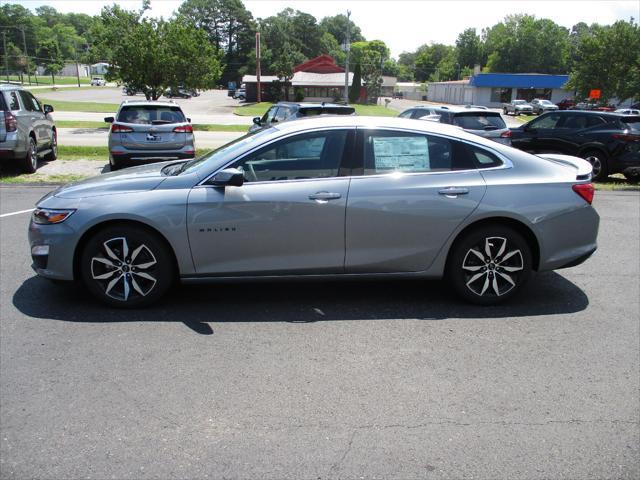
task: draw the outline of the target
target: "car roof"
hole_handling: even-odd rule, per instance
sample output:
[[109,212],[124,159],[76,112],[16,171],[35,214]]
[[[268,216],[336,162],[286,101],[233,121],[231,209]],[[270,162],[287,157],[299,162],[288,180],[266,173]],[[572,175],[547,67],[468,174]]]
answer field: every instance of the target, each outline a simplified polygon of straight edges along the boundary
[[417,105],[406,110],[417,109],[425,109],[446,111],[454,113],[468,112],[473,113],[480,113],[485,114],[491,111],[486,108],[479,107],[475,106],[466,106],[452,105],[448,106],[440,105]]
[[6,91],[11,90],[23,90],[23,87],[20,85],[12,84],[8,84],[4,83],[6,84],[0,84],[0,90]]
[[314,108],[321,107],[344,108],[354,108],[349,105],[340,104],[329,102],[292,102],[282,101],[275,104],[279,106],[282,105],[287,106],[310,107]]
[[120,105],[120,107],[127,106],[165,106],[180,107],[177,103],[172,101],[150,100],[149,101],[145,100],[124,100]]

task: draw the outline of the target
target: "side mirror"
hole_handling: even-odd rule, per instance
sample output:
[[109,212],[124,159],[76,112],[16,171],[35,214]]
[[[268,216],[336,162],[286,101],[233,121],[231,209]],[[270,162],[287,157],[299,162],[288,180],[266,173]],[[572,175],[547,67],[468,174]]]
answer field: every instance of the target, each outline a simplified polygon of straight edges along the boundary
[[54,112],[54,107],[48,104],[44,104],[44,113],[46,114]]
[[256,125],[261,126],[261,117],[254,117],[253,119],[253,123]]
[[191,118],[188,117],[186,118],[187,122],[191,123]]
[[104,117],[104,122],[109,123],[113,123],[114,121],[114,117]]
[[238,169],[234,168],[228,168],[220,171],[215,174],[213,178],[209,180],[208,184],[215,186],[222,186],[220,187],[229,186],[242,186],[244,182],[244,176],[243,172]]

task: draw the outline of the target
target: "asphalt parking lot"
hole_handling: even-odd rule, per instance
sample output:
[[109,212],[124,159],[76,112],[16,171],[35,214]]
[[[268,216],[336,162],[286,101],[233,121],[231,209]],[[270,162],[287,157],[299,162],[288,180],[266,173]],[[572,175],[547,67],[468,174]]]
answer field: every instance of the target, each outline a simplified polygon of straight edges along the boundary
[[502,479],[583,478],[640,478],[640,219],[639,192],[597,192],[594,204],[601,215],[600,246],[594,257],[579,267],[536,275],[521,297],[501,307],[480,308],[459,303],[442,282],[275,283],[217,284],[176,288],[160,306],[142,311],[109,310],[93,303],[81,289],[51,284],[31,272],[26,233],[29,212],[5,215],[31,208],[51,187],[0,187],[0,478],[40,478],[395,478],[402,479],[461,478]]

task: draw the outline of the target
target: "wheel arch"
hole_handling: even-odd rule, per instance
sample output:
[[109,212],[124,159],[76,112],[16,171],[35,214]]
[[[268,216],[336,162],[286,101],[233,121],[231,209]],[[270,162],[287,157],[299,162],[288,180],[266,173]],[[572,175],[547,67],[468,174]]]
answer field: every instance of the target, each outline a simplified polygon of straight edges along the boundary
[[92,226],[83,233],[76,245],[73,257],[73,278],[78,281],[81,277],[80,270],[80,259],[83,251],[87,243],[91,237],[104,228],[115,226],[132,226],[144,229],[155,236],[162,241],[168,250],[171,256],[174,270],[175,278],[178,279],[180,270],[175,252],[171,244],[163,234],[155,228],[146,223],[137,220],[123,219],[114,219],[100,222]]
[[597,151],[603,154],[605,161],[609,159],[609,155],[605,146],[595,143],[590,143],[584,145],[580,147],[579,151],[577,152],[577,156],[581,156],[590,151]]
[[473,230],[491,225],[508,226],[521,234],[531,249],[532,259],[532,268],[537,271],[540,263],[540,245],[537,237],[531,228],[521,221],[510,217],[500,216],[495,217],[489,217],[480,219],[464,227],[455,237],[448,250],[447,255],[445,271],[448,269],[449,261],[457,243]]

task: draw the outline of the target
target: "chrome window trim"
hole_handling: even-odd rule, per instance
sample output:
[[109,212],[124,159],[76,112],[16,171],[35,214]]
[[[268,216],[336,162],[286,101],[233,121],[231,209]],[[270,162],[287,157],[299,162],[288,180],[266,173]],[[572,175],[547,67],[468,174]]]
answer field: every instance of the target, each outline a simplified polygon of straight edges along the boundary
[[293,132],[273,139],[267,142],[255,147],[225,164],[206,177],[195,186],[211,187],[207,182],[220,171],[228,167],[232,164],[245,158],[253,153],[278,141],[286,139],[296,135],[322,131],[339,130],[379,130],[417,134],[424,135],[431,135],[451,141],[458,141],[477,148],[487,150],[500,159],[504,163],[498,166],[483,168],[479,168],[460,170],[435,171],[429,172],[397,172],[383,173],[371,175],[356,175],[341,177],[326,177],[307,179],[279,180],[274,181],[248,182],[251,185],[311,181],[321,179],[325,180],[329,179],[348,178],[362,178],[383,177],[401,173],[404,175],[433,175],[457,173],[472,172],[476,171],[478,172],[508,169],[513,168],[513,162],[498,151],[484,145],[481,145],[468,140],[449,136],[444,134],[404,128],[378,127],[336,126],[334,127],[321,127]]

